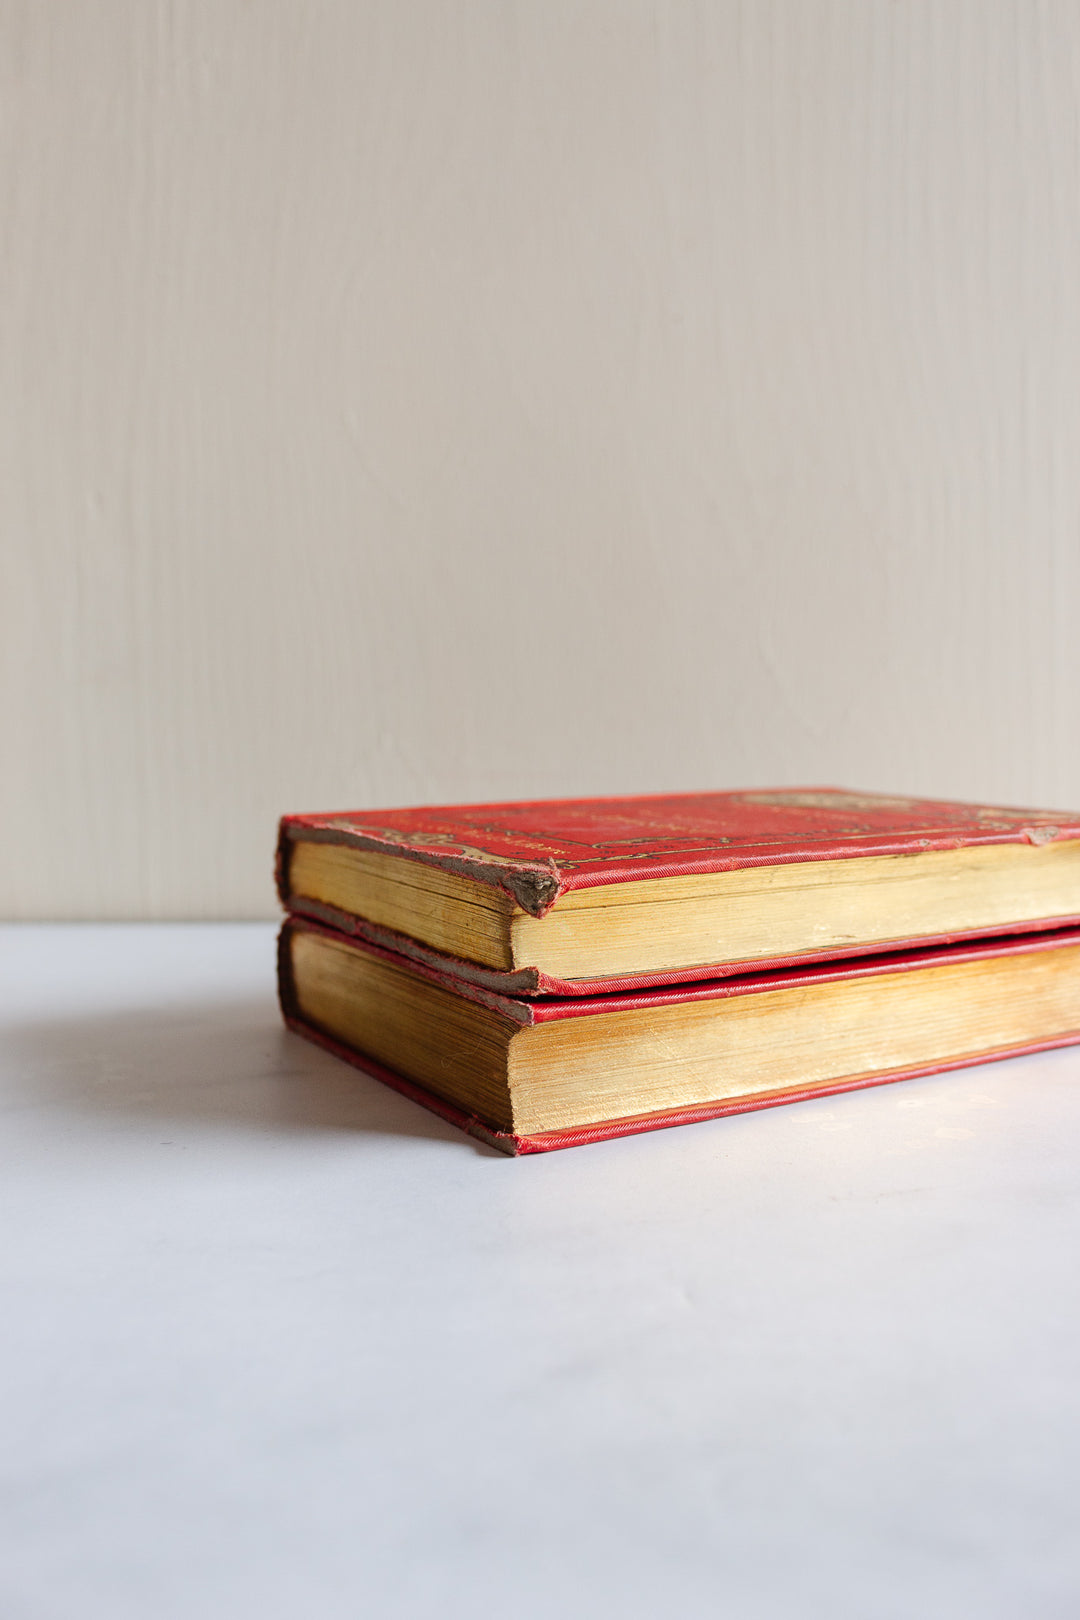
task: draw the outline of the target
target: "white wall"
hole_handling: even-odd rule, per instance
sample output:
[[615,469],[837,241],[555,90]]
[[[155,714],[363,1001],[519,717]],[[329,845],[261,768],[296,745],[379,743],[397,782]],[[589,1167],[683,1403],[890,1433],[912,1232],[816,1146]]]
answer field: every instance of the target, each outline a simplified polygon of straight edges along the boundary
[[1080,5],[1074,0],[706,0],[367,0],[0,0],[0,619],[3,914],[17,916],[269,915],[272,832],[279,810],[813,781],[1054,806],[1080,803]]

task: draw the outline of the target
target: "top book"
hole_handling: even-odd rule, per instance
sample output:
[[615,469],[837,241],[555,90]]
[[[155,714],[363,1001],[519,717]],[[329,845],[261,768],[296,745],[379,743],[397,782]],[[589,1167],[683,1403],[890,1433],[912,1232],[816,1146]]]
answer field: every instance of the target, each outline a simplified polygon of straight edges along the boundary
[[826,787],[501,804],[285,816],[280,824],[278,889],[287,908],[505,994],[583,995],[678,982],[1080,922],[1080,815],[903,798]]

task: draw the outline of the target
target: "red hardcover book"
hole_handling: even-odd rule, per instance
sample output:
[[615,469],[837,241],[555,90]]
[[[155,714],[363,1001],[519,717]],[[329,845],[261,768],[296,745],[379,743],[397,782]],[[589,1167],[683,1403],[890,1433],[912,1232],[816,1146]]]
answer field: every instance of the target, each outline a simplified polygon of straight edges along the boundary
[[483,805],[286,816],[281,823],[277,868],[281,899],[290,910],[505,994],[575,996],[671,983],[1080,922],[1080,815],[811,788]]
[[798,1101],[1080,1042],[1080,928],[719,979],[705,983],[602,996],[538,1000],[512,998],[294,916],[281,930],[278,985],[287,1026],[468,1132],[509,1154],[535,1153]]

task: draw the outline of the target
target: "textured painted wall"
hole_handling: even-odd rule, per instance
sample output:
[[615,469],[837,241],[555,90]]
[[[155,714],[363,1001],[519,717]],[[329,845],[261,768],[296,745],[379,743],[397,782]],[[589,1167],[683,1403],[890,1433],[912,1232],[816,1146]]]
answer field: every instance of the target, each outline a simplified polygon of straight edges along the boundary
[[1073,1],[655,0],[176,1],[0,2],[0,586],[2,913],[11,916],[257,915],[271,912],[270,854],[277,811],[495,797],[818,781],[1024,803],[1080,804],[1080,6]]

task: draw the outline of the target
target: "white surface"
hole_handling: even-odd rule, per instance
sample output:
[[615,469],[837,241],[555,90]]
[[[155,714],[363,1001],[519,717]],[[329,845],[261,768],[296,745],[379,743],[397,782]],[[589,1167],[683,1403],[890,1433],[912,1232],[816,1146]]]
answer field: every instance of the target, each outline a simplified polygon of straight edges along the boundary
[[1069,0],[265,0],[0,2],[0,825],[0,916],[271,916],[268,856],[280,811],[811,782],[1034,805],[1080,806],[1080,138],[1080,6]]
[[271,994],[272,942],[265,926],[10,931],[1,935],[4,995],[3,1274],[0,1612],[6,1620],[307,1620],[705,1616],[782,1620],[1067,1620],[1080,1609],[1077,1242],[1080,1237],[1080,1056],[1069,1051],[549,1156],[506,1161],[280,1029]]

